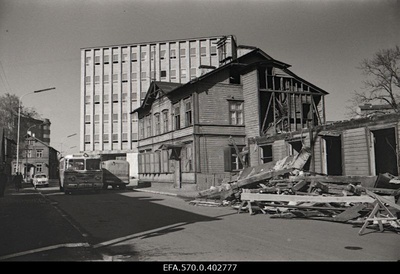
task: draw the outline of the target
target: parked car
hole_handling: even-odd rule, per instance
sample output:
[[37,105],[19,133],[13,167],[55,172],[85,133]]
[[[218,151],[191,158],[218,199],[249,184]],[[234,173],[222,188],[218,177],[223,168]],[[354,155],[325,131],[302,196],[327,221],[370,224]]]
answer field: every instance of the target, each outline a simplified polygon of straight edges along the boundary
[[38,173],[40,174],[35,174],[33,178],[33,185],[36,189],[37,186],[44,186],[48,187],[49,185],[49,183],[48,178],[46,174],[44,174]]

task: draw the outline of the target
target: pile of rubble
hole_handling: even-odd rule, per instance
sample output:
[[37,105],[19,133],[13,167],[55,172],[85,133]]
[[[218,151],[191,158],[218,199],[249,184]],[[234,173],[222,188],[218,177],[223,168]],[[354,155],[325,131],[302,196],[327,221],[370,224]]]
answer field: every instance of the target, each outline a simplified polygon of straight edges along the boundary
[[194,205],[213,206],[231,206],[240,212],[245,210],[252,214],[260,212],[264,214],[270,214],[272,218],[303,218],[357,224],[361,225],[360,235],[364,232],[365,228],[371,226],[378,226],[381,231],[388,229],[400,232],[400,179],[390,174],[381,174],[377,176],[329,176],[303,171],[303,167],[311,156],[309,148],[303,148],[299,153],[293,156],[289,156],[275,163],[270,163],[245,169],[233,180],[224,182],[220,185],[200,192],[197,198],[189,203]]

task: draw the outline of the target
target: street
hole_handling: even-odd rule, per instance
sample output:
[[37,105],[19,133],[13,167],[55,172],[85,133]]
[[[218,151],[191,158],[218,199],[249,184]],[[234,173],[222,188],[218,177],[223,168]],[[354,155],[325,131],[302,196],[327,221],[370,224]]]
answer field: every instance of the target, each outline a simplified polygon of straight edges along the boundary
[[[400,239],[398,234],[389,231],[379,232],[371,229],[363,236],[358,235],[359,227],[347,224],[311,220],[293,219],[274,219],[262,214],[251,215],[244,212],[238,215],[236,210],[230,207],[215,207],[195,206],[178,197],[132,190],[104,190],[99,193],[84,193],[68,195],[59,192],[56,186],[45,188],[39,188],[35,191],[42,193],[36,197],[44,197],[41,203],[46,202],[54,208],[58,216],[41,216],[40,218],[54,218],[58,220],[60,232],[53,235],[39,234],[30,234],[46,239],[50,236],[65,238],[67,231],[69,241],[87,243],[96,256],[85,256],[74,258],[74,260],[115,261],[326,261],[398,261],[400,257]],[[36,220],[31,218],[24,223],[28,225]],[[8,254],[19,251],[14,248]],[[33,253],[29,259],[36,260]],[[20,259],[15,256],[14,261]],[[17,196],[22,199],[24,195]],[[6,225],[6,229],[12,229]]]

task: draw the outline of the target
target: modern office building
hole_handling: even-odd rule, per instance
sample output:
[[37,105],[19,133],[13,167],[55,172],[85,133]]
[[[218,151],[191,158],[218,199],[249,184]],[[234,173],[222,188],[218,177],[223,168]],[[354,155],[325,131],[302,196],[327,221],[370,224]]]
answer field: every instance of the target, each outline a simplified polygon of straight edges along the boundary
[[[229,35],[177,40],[152,42],[85,48],[81,48],[81,93],[80,150],[89,153],[99,153],[109,158],[126,157],[134,168],[136,166],[137,154],[138,126],[137,114],[129,114],[140,106],[152,81],[163,81],[177,83],[187,83],[208,72],[237,58],[237,48],[235,36]],[[138,172],[131,169],[131,176]]]

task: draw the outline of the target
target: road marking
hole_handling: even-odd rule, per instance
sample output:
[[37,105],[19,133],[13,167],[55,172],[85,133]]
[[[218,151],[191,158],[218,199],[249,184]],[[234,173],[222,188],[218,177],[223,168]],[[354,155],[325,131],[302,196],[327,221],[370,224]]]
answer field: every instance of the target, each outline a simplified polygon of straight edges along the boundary
[[0,261],[3,260],[10,259],[10,258],[22,256],[44,251],[56,249],[64,247],[70,248],[79,247],[90,247],[90,244],[88,243],[66,243],[64,244],[60,244],[44,247],[30,250],[16,253],[11,254],[3,256],[0,257]]
[[111,245],[116,243],[123,242],[123,241],[144,236],[144,235],[153,233],[167,229],[182,226],[190,223],[186,222],[180,222],[182,223],[178,223],[170,225],[169,225],[162,227],[137,233],[122,237],[111,240],[93,245],[93,248],[98,248]]

